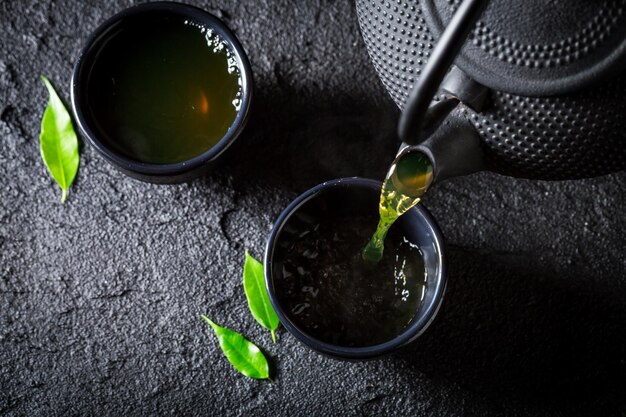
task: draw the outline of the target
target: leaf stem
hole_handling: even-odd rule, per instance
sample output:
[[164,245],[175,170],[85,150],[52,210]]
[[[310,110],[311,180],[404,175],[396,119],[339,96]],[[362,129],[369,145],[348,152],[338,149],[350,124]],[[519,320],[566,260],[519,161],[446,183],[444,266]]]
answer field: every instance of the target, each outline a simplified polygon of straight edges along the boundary
[[62,204],[64,204],[66,200],[67,196],[67,191],[66,189],[62,189],[62,195],[61,200]]
[[276,342],[276,337],[275,330],[273,329],[269,330],[271,331],[272,339],[275,344]]

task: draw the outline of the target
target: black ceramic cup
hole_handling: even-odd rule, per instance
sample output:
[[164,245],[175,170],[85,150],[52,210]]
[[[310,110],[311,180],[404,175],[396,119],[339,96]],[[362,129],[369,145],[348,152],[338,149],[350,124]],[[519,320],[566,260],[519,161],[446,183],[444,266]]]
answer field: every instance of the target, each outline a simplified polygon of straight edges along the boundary
[[[241,133],[247,121],[253,93],[252,71],[245,52],[236,37],[218,18],[207,12],[192,6],[173,2],[153,2],[131,7],[113,16],[96,29],[87,41],[80,54],[74,68],[71,85],[71,98],[75,119],[84,137],[108,162],[129,176],[142,180],[155,183],[173,183],[187,181],[205,173],[213,167],[219,157],[236,139]],[[148,22],[157,25],[154,30],[158,30],[158,19],[180,19],[190,21],[207,29],[211,29],[219,35],[230,50],[238,68],[241,80],[241,104],[234,120],[226,134],[209,150],[188,160],[170,164],[158,164],[141,162],[130,158],[120,153],[111,145],[102,129],[98,125],[98,114],[94,114],[89,105],[89,87],[94,68],[102,64],[100,52],[110,39],[126,27]]]
[[307,346],[319,352],[336,358],[352,360],[369,359],[389,353],[411,342],[424,332],[434,318],[441,304],[446,284],[446,269],[443,237],[433,218],[422,205],[415,206],[398,219],[393,227],[399,227],[402,234],[409,242],[418,246],[422,252],[426,273],[426,287],[422,302],[409,325],[392,339],[376,345],[361,347],[351,347],[335,345],[316,339],[294,321],[292,314],[281,302],[279,294],[284,271],[283,264],[287,251],[299,237],[299,221],[327,221],[323,219],[311,219],[312,214],[311,206],[322,207],[340,207],[358,200],[357,206],[377,213],[377,205],[381,186],[381,182],[360,178],[344,178],[323,183],[298,196],[280,215],[275,223],[267,243],[264,261],[264,269],[266,284],[270,300],[281,322],[290,333]]

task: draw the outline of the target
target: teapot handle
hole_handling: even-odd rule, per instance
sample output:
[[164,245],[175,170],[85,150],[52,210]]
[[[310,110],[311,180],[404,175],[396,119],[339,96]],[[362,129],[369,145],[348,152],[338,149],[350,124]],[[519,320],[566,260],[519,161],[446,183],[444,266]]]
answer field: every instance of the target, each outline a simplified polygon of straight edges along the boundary
[[[398,135],[403,142],[409,144],[417,144],[424,140],[424,133],[422,129],[428,120],[428,112],[432,99],[440,87],[441,83],[459,52],[469,32],[487,4],[489,0],[464,0],[452,18],[432,52],[430,57],[419,79],[412,90],[400,118],[398,128]],[[447,106],[448,112],[455,106]]]

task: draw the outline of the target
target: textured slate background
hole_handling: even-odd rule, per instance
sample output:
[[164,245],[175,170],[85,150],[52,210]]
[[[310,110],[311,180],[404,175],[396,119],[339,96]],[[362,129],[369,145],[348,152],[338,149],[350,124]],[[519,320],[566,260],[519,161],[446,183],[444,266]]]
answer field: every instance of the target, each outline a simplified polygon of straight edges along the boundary
[[[59,202],[60,194],[40,161],[38,146],[39,121],[48,97],[37,75],[46,73],[67,100],[71,68],[84,38],[105,18],[131,4],[127,1],[4,1],[0,2],[0,275],[0,414],[37,416],[174,414],[179,415],[406,415],[419,416],[626,415],[626,344],[625,173],[577,182],[533,182],[484,173],[439,184],[425,200],[449,240],[450,284],[440,316],[418,342],[397,355],[366,363],[337,362],[309,351],[281,329],[276,346],[248,313],[240,280],[244,248],[260,258],[273,219],[294,196],[322,180],[351,175],[381,178],[396,149],[392,133],[398,112],[376,78],[360,38],[353,3],[342,1],[232,1],[193,2],[223,18],[237,32],[253,63],[256,81],[256,106],[246,134],[230,152],[221,170],[190,184],[167,186],[146,185],[118,174],[88,147],[83,147],[80,173],[64,207]],[[235,373],[223,358],[212,335],[196,314],[200,311],[248,336],[267,350],[276,371],[274,383],[251,381]]]

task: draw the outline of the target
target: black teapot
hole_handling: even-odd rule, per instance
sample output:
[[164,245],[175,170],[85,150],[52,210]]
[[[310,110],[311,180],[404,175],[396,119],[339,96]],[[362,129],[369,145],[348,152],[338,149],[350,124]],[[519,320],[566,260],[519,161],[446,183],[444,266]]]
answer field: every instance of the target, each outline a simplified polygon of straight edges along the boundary
[[356,4],[361,31],[374,66],[390,95],[403,111],[399,126],[399,135],[406,145],[412,145],[429,155],[435,166],[435,178],[441,179],[485,169],[517,177],[558,180],[597,176],[626,169],[626,0],[493,0],[489,4],[482,0],[358,0]]

